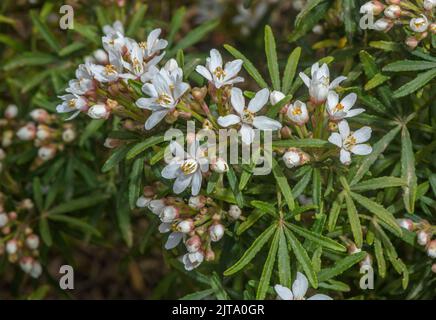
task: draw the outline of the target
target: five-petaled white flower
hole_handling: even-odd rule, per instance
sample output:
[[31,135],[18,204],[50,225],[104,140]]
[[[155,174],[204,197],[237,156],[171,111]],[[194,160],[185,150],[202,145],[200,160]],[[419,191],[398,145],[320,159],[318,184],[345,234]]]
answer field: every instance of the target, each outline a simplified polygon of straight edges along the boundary
[[148,37],[146,42],[142,42],[138,45],[143,49],[144,56],[148,57],[149,58],[157,54],[162,50],[166,48],[168,44],[168,41],[164,39],[159,39],[159,37],[161,33],[161,29],[157,28],[159,29],[155,29],[149,33]]
[[191,195],[198,195],[201,187],[202,179],[202,173],[207,172],[209,168],[209,162],[206,153],[206,149],[199,145],[198,141],[193,141],[188,147],[188,152],[185,152],[178,142],[172,142],[170,145],[171,152],[175,156],[161,172],[162,177],[166,179],[175,179],[173,187],[173,192],[177,194],[181,193],[191,185]]
[[[274,288],[278,296],[278,299],[283,300],[306,300],[305,296],[308,288],[308,281],[305,275],[297,271],[297,276],[292,286],[292,290],[288,288],[281,285],[275,285]],[[309,300],[333,300],[332,298],[326,295],[322,294],[316,294],[306,299]]]
[[331,120],[341,120],[341,119],[353,117],[365,111],[365,109],[361,108],[350,110],[353,106],[357,100],[357,96],[355,93],[351,93],[346,96],[339,102],[339,97],[337,93],[333,91],[330,91],[327,100],[327,111]]
[[94,76],[96,80],[103,83],[108,82],[112,82],[116,81],[120,78],[125,78],[130,76],[124,73],[121,52],[111,51],[109,53],[109,64],[104,66],[100,65],[96,65],[94,64],[90,66],[90,70]]
[[102,41],[104,49],[108,52],[115,51],[120,52],[126,43],[130,39],[124,36],[124,29],[122,23],[119,21],[115,21],[113,25],[106,25],[102,28],[105,35],[102,37]]
[[242,77],[237,76],[242,66],[243,61],[239,59],[233,61],[227,62],[223,69],[223,63],[221,55],[218,50],[212,49],[210,52],[210,57],[206,59],[206,66],[198,65],[195,70],[210,82],[218,89],[226,85],[230,85],[245,81]]
[[347,165],[351,163],[351,153],[359,155],[369,155],[372,151],[372,147],[367,144],[362,144],[369,140],[372,132],[371,128],[366,126],[361,128],[355,132],[351,132],[348,124],[346,120],[342,120],[338,125],[339,133],[334,132],[330,136],[328,140],[331,143],[341,148],[340,153],[340,160],[342,163]]
[[150,130],[160,122],[169,112],[173,110],[179,102],[181,97],[184,95],[189,88],[189,84],[183,82],[183,71],[178,67],[169,71],[164,68],[159,71],[150,82],[152,83],[145,83],[141,90],[150,97],[148,98],[141,98],[136,101],[136,105],[141,108],[151,110],[152,113],[145,123],[145,129]]
[[94,89],[94,84],[93,75],[91,71],[91,66],[90,62],[85,64],[80,64],[75,73],[76,79],[69,80],[69,87],[65,91],[72,94],[80,95],[84,95],[90,91]]
[[262,130],[278,130],[282,127],[281,123],[266,116],[255,116],[255,113],[261,110],[269,100],[269,90],[265,88],[259,91],[249,103],[247,109],[245,106],[245,99],[240,88],[232,88],[231,93],[231,104],[238,115],[234,114],[219,117],[218,122],[220,126],[225,127],[241,123],[240,133],[243,143],[248,145],[253,142],[255,134],[253,127]]
[[66,120],[70,120],[74,118],[82,111],[87,111],[88,107],[88,103],[86,99],[84,97],[74,94],[65,94],[67,95],[59,96],[63,101],[61,104],[57,105],[56,110],[59,113],[66,113],[73,112],[72,116],[71,116]]
[[298,100],[291,104],[290,104],[287,111],[287,115],[291,120],[292,121],[298,125],[303,125],[309,120],[309,116],[306,104]]
[[311,100],[314,104],[320,104],[324,103],[327,98],[329,92],[337,87],[342,81],[346,80],[346,77],[342,76],[338,77],[330,83],[330,73],[327,64],[323,64],[320,68],[318,63],[314,63],[311,68],[311,79],[304,73],[300,72],[299,76],[303,81],[305,85],[309,88],[309,92]]

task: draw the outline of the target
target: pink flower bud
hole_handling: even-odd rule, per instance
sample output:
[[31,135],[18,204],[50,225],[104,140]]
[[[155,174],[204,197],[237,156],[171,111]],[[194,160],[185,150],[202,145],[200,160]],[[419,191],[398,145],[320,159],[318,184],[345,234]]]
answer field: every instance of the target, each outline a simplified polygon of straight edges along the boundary
[[95,51],[94,50],[93,55],[97,63],[104,65],[106,65],[108,62],[108,54],[103,49],[99,49]]
[[33,109],[35,110],[31,111],[30,115],[33,120],[39,123],[46,123],[49,119],[49,114],[46,110],[39,108],[37,109]]
[[31,271],[33,264],[34,261],[32,257],[27,256],[22,258],[21,258],[19,263],[21,268],[24,271],[22,272],[29,273]]
[[177,231],[184,233],[189,233],[194,230],[195,226],[194,227],[194,223],[192,219],[187,219],[179,222],[177,226]]
[[423,5],[425,10],[430,11],[432,11],[436,6],[436,0],[424,0],[424,1]]
[[189,198],[188,205],[192,208],[198,210],[202,209],[206,204],[206,197],[200,195],[198,196],[192,196]]
[[197,252],[200,249],[201,245],[201,240],[199,236],[195,235],[191,237],[186,241],[185,245],[189,253]]
[[18,250],[18,244],[17,240],[13,239],[11,240],[9,240],[6,245],[6,249],[7,253],[11,255],[15,254]]
[[384,11],[384,15],[388,18],[392,19],[396,19],[400,17],[402,12],[400,6],[396,5],[392,4],[394,5],[389,5]]
[[36,135],[36,128],[34,124],[33,123],[29,123],[23,127],[20,128],[17,132],[17,137],[21,140],[25,141],[29,141],[34,139]]
[[29,273],[30,276],[34,278],[39,278],[39,277],[42,273],[42,268],[41,264],[37,261],[34,261],[32,265],[32,267]]
[[34,234],[30,234],[26,239],[26,244],[28,248],[32,250],[36,250],[39,246],[40,241],[38,236]]
[[66,128],[62,133],[62,140],[67,143],[69,143],[73,141],[76,137],[76,131],[72,128]]
[[56,146],[52,144],[48,144],[50,145],[42,146],[38,151],[38,155],[43,161],[47,161],[55,157],[56,153]]
[[8,105],[4,113],[5,118],[10,119],[11,119],[15,118],[18,114],[18,107],[16,105],[12,104],[11,104],[9,105]]
[[405,229],[409,231],[413,231],[414,227],[414,224],[412,220],[410,219],[397,219],[397,221],[400,227]]
[[37,138],[42,141],[47,140],[52,138],[52,132],[51,128],[46,125],[42,124],[43,125],[38,125],[36,135]]
[[436,258],[436,240],[431,240],[433,241],[430,241],[427,247],[427,252],[428,256],[432,258]]
[[227,163],[224,159],[220,158],[216,158],[218,159],[214,159],[211,164],[211,170],[218,173],[224,173],[228,171],[229,169],[229,167]]
[[106,119],[109,117],[110,113],[110,112],[105,104],[96,104],[89,108],[88,112],[87,112],[90,117],[94,119]]
[[436,263],[434,263],[431,268],[432,272],[435,273],[436,273]]
[[9,218],[7,214],[3,213],[0,213],[0,228],[2,228],[7,225],[8,221],[9,223]]
[[215,254],[213,250],[210,249],[206,251],[205,260],[209,262],[212,261],[216,260],[215,259]]
[[378,31],[385,32],[389,31],[393,25],[393,23],[391,20],[384,18],[382,18],[375,21],[374,25],[374,29]]
[[301,158],[300,153],[298,149],[292,148],[284,154],[282,158],[285,165],[289,168],[293,168],[301,165]]
[[5,151],[4,150],[0,148],[0,161],[5,159],[6,155]]
[[429,234],[425,231],[422,230],[417,233],[417,240],[418,244],[422,245],[423,246],[427,245],[427,244],[430,239]]
[[411,37],[407,37],[407,38],[405,42],[405,43],[410,49],[414,49],[418,46],[419,42],[419,40],[412,36]]
[[170,223],[174,221],[179,215],[179,209],[173,206],[165,206],[163,210],[160,215],[160,218],[163,223]]
[[216,242],[220,240],[223,236],[225,231],[224,227],[222,224],[216,223],[217,224],[213,224],[209,229],[209,233],[211,240],[211,241]]

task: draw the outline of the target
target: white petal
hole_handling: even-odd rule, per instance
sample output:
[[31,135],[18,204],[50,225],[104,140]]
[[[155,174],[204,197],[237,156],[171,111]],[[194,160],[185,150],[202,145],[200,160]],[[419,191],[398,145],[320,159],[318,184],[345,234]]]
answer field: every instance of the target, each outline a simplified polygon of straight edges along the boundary
[[179,194],[183,192],[190,184],[192,179],[192,175],[187,175],[189,176],[183,175],[179,175],[181,176],[178,176],[174,183],[173,188],[174,193]]
[[239,59],[226,63],[224,70],[225,70],[226,75],[225,79],[231,79],[235,77],[239,72],[241,69],[243,62],[242,60]]
[[136,104],[139,108],[151,110],[154,110],[157,105],[155,102],[156,99],[154,98],[141,98],[136,101]]
[[249,126],[245,124],[244,123],[241,127],[240,132],[242,140],[243,143],[248,145],[252,143],[254,139],[255,133],[252,127]]
[[237,88],[232,88],[231,93],[231,103],[234,109],[237,113],[242,114],[243,110],[245,106],[245,100],[241,89]]
[[329,78],[330,76],[329,69],[326,63],[325,62],[317,72],[317,79],[319,79],[323,77]]
[[169,236],[167,241],[165,245],[165,249],[168,250],[170,250],[176,247],[180,242],[183,236],[183,233],[179,232],[172,232]]
[[339,101],[339,97],[337,93],[333,91],[330,91],[327,98],[327,111],[328,111],[330,115],[334,114],[333,110],[335,109]]
[[311,73],[312,79],[315,74],[316,73],[318,72],[319,68],[319,63],[318,62],[314,63],[311,67]]
[[305,73],[301,72],[300,71],[299,75],[302,80],[307,87],[310,87],[311,80],[310,79]]
[[337,78],[332,81],[329,87],[329,89],[334,89],[342,82],[348,78],[344,76],[341,76]]
[[339,147],[342,147],[342,139],[339,133],[333,132],[328,139],[329,142]]
[[278,296],[283,300],[293,300],[293,295],[292,291],[288,288],[281,285],[275,285],[274,288]]
[[197,170],[193,175],[192,179],[192,183],[191,190],[193,196],[199,195],[198,194],[201,188],[202,176],[201,171]]
[[341,103],[344,107],[344,111],[347,111],[351,109],[351,108],[355,103],[357,99],[357,95],[354,93],[350,93],[342,99]]
[[351,163],[351,156],[350,152],[347,151],[343,149],[341,149],[340,152],[340,160],[343,164],[347,165]]
[[264,105],[268,102],[269,96],[269,90],[266,88],[263,89],[257,92],[253,99],[252,98],[248,105],[248,110],[254,113],[255,113],[262,109]]
[[353,137],[356,139],[356,143],[362,143],[367,141],[370,139],[372,130],[370,127],[364,126],[366,127],[363,127],[353,133]]
[[258,116],[253,118],[253,126],[261,130],[277,130],[281,129],[282,126],[281,123],[268,117],[264,116]]
[[217,67],[222,67],[222,59],[221,55],[218,50],[214,49],[213,48],[210,52],[210,69],[214,71]]
[[322,294],[315,294],[315,295],[307,299],[308,300],[333,300],[332,298],[326,295]]
[[339,132],[342,138],[342,140],[344,140],[348,137],[350,133],[350,129],[347,121],[343,120],[338,124],[338,126]]
[[354,146],[349,150],[353,153],[359,155],[367,155],[371,153],[372,151],[372,147],[366,144],[359,144]]
[[145,94],[151,97],[157,98],[158,97],[158,93],[157,93],[156,89],[153,84],[149,83],[147,83],[143,85],[142,90]]
[[171,229],[171,223],[161,223],[158,228],[159,232],[162,233],[166,233],[170,231]]
[[297,272],[297,276],[292,286],[292,290],[295,300],[300,299],[304,297],[307,291],[308,287],[308,281],[305,275],[299,272]]
[[205,67],[200,65],[195,68],[196,72],[203,76],[205,78],[210,81],[212,81],[212,76],[208,69]]
[[362,108],[356,108],[358,109],[353,109],[348,111],[345,116],[345,118],[350,118],[360,114],[364,112],[366,110]]
[[160,110],[158,111],[154,111],[147,120],[145,124],[145,129],[148,130],[149,130],[156,126],[166,115],[169,111],[170,110]]
[[226,127],[239,123],[241,120],[239,116],[232,114],[231,114],[224,116],[220,116],[217,120],[218,124],[222,127]]
[[175,179],[177,175],[178,169],[180,168],[180,164],[175,162],[169,164],[165,167],[164,168],[161,173],[162,177],[166,179]]

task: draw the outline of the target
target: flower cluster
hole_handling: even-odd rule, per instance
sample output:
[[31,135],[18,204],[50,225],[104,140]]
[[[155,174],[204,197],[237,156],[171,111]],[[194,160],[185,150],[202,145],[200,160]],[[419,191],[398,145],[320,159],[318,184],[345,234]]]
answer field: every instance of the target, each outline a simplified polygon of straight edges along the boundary
[[241,209],[233,204],[226,212],[215,202],[210,198],[202,195],[189,197],[188,201],[174,197],[156,198],[154,187],[148,186],[144,188],[143,196],[139,197],[136,203],[137,207],[149,209],[152,213],[159,217],[161,223],[158,229],[160,233],[170,233],[165,244],[165,249],[170,250],[178,246],[181,242],[185,245],[187,252],[180,259],[184,265],[185,269],[189,271],[199,266],[204,260],[212,262],[215,258],[215,253],[212,247],[212,243],[220,241],[224,235],[225,231],[223,220],[234,221],[240,218],[241,214]]
[[[51,114],[44,109],[37,108],[32,110],[29,114],[30,121],[25,122],[20,118],[17,117],[18,113],[18,108],[14,105],[9,105],[4,112],[4,118],[0,120],[0,127],[2,130],[2,147],[6,150],[10,147],[21,142],[33,142],[33,145],[38,149],[37,153],[38,157],[35,161],[36,166],[55,157],[56,153],[63,150],[66,144],[72,143],[76,137],[76,130],[73,124],[61,122],[56,114]],[[6,154],[2,148],[0,154],[0,161],[5,158]],[[15,136],[19,141],[14,140]]]
[[33,208],[33,202],[29,199],[25,199],[12,208],[14,210],[6,210],[6,200],[4,195],[0,193],[0,228],[1,232],[0,245],[0,255],[7,254],[8,261],[13,264],[17,264],[18,263],[22,271],[37,279],[42,274],[42,267],[39,261],[38,261],[40,240],[39,238],[28,225],[27,221],[25,221],[29,213]]
[[410,219],[404,218],[398,220],[399,225],[406,230],[415,232],[416,234],[417,243],[425,248],[427,253],[430,258],[436,258],[436,239],[432,240],[432,236],[436,234],[436,227],[431,225],[427,220],[423,220],[417,223]]
[[365,14],[369,14],[373,16],[383,16],[374,22],[374,30],[387,32],[396,25],[402,25],[407,35],[405,42],[407,46],[413,49],[423,40],[436,33],[436,21],[434,21],[436,4],[436,0],[421,0],[417,1],[405,0],[386,0],[384,1],[375,0],[365,3],[360,9],[360,13]]

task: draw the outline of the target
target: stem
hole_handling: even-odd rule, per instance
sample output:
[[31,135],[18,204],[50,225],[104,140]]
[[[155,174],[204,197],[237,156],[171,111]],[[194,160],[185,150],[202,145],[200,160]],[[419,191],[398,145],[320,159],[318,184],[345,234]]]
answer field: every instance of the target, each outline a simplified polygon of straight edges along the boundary
[[203,123],[205,119],[200,115],[194,111],[190,109],[183,104],[184,103],[180,103],[175,107],[178,109],[185,112],[192,114],[193,117],[202,123]]

